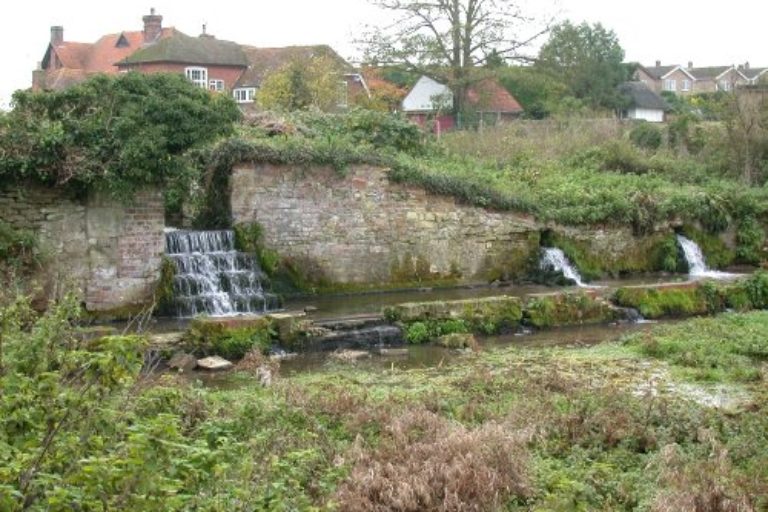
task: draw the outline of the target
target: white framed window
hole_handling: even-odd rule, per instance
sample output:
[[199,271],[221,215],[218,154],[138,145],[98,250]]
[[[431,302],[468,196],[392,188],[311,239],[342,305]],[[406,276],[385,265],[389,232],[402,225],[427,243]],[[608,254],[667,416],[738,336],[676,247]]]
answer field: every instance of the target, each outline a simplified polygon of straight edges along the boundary
[[691,81],[687,79],[683,79],[685,80],[682,80],[682,84],[681,91],[687,92],[691,90]]
[[187,67],[185,70],[185,74],[186,78],[190,80],[194,84],[199,87],[204,88],[208,88],[208,73],[207,68],[201,67]]
[[665,79],[663,85],[663,90],[668,91],[676,91],[677,89],[677,84],[675,79]]
[[224,81],[219,79],[212,79],[210,80],[209,81],[209,88],[211,91],[215,91],[220,92],[224,91]]
[[250,87],[248,88],[237,88],[233,90],[233,96],[237,103],[253,103],[256,91],[256,88]]
[[726,80],[720,80],[718,84],[718,89],[722,91],[726,91],[727,92],[732,90],[732,84],[730,81]]

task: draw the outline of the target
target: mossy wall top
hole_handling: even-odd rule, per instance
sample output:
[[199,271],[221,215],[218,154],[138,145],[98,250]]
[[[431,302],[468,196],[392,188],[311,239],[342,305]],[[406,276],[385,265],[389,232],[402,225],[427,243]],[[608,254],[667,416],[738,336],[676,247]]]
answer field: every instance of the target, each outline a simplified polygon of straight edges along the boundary
[[[351,166],[343,173],[322,167],[296,167],[266,164],[241,164],[233,169],[230,184],[232,215],[235,223],[260,223],[264,230],[265,244],[303,269],[310,279],[324,283],[380,284],[426,282],[452,279],[456,282],[473,282],[520,276],[537,260],[540,230],[544,227],[529,216],[511,212],[500,212],[462,204],[452,197],[433,195],[418,187],[392,183],[388,178],[386,169],[363,165]],[[659,234],[644,238],[633,237],[630,229],[579,229],[579,238],[588,246],[594,240],[595,248],[585,247],[597,257],[608,255],[618,261],[630,261],[628,254],[639,249],[648,252],[645,242],[658,238]],[[649,257],[625,270],[631,271],[654,270]],[[556,232],[563,229],[550,225]]]

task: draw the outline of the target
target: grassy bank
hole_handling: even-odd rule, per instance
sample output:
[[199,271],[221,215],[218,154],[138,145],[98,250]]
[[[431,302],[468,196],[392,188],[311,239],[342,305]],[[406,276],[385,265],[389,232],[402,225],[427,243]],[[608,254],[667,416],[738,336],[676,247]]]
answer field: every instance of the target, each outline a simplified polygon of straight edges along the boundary
[[260,121],[282,127],[279,136],[257,125],[240,128],[237,143],[226,143],[212,153],[213,168],[229,167],[238,159],[263,159],[267,162],[330,165],[342,172],[347,165],[362,162],[392,167],[392,179],[422,186],[436,193],[456,196],[471,204],[535,214],[538,218],[570,225],[632,225],[642,231],[668,220],[696,222],[716,233],[745,219],[762,218],[768,208],[768,192],[762,187],[745,187],[723,163],[728,158],[722,143],[722,127],[712,126],[698,132],[703,141],[695,152],[682,147],[667,136],[663,145],[656,148],[641,147],[631,141],[634,125],[608,120],[559,120],[518,122],[478,132],[468,131],[447,134],[437,141],[421,137],[406,122],[370,113],[353,113],[343,116],[307,115]]
[[[331,366],[320,372],[275,379],[271,388],[260,387],[256,374],[263,361],[252,355],[217,389],[174,376],[151,378],[138,374],[140,340],[129,338],[82,341],[73,336],[68,318],[75,305],[65,305],[39,318],[18,302],[2,310],[4,355],[0,382],[0,509],[13,510],[131,509],[142,510],[755,510],[768,506],[768,406],[764,389],[765,342],[768,337],[768,313],[735,314],[655,328],[648,334],[587,349],[499,349],[474,353],[455,364],[419,370],[364,370],[349,366]],[[739,407],[725,412],[698,404],[675,384],[698,375],[678,374],[677,368],[707,371],[716,363],[722,370],[706,378],[735,385],[750,398]]]

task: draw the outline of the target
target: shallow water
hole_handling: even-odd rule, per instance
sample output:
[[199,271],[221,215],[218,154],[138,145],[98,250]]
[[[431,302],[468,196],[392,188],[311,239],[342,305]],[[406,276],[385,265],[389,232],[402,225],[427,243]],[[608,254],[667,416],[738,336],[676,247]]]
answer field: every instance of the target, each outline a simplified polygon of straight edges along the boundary
[[[563,291],[578,291],[582,289],[576,286],[564,287],[555,287],[531,284],[532,285],[506,285],[498,286],[480,285],[472,287],[448,288],[427,288],[415,290],[327,296],[308,297],[286,301],[285,308],[289,310],[301,310],[307,307],[318,308],[310,314],[310,318],[318,320],[361,314],[379,314],[384,307],[402,303],[470,299],[501,295],[505,295],[522,297],[533,294],[552,293]],[[593,287],[610,289],[624,286],[687,282],[689,278],[685,275],[651,274],[646,276],[634,277],[626,279],[604,280],[588,283]]]
[[[472,356],[472,351],[448,349],[427,343],[426,345],[407,345],[399,348],[407,349],[407,355],[390,356],[371,353],[370,357],[351,362],[342,362],[333,357],[333,353],[323,352],[302,353],[281,362],[280,375],[289,376],[299,373],[331,371],[344,367],[352,367],[374,371],[396,369],[433,368],[455,363]],[[616,340],[629,333],[650,329],[654,322],[618,323],[607,325],[598,325],[567,327],[533,332],[532,331],[477,338],[482,351],[513,346],[524,348],[569,347],[583,347]]]

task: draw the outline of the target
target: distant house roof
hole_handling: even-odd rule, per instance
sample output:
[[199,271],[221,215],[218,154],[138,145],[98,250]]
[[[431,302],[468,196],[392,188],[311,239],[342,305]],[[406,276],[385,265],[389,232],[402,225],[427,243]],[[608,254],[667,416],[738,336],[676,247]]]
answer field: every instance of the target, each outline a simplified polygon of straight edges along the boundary
[[[517,113],[523,112],[523,108],[511,94],[493,78],[488,78],[471,85],[466,94],[467,104],[478,111],[484,112]],[[437,103],[445,109],[450,109],[453,105],[453,96],[449,87],[426,76],[422,76],[403,100],[403,112],[429,112],[434,111]]]
[[211,36],[192,37],[177,31],[172,36],[164,38],[153,44],[144,47],[134,52],[118,63],[122,66],[141,63],[168,62],[188,64],[235,66],[247,67],[248,62],[241,46],[232,42],[219,40]]
[[660,79],[667,75],[679,67],[681,67],[677,65],[669,65],[665,66],[652,66],[654,67],[639,66],[647,73],[651,76],[656,79]]
[[641,64],[640,69],[644,70],[647,74],[657,80],[663,79],[670,75],[674,72],[678,70],[689,76],[692,80],[695,77],[686,69],[679,65],[661,65],[650,67],[642,66]]
[[293,60],[302,59],[310,59],[320,57],[326,57],[338,63],[339,68],[341,72],[351,72],[355,70],[328,45],[311,45],[309,46],[293,46],[274,48],[259,48],[245,45],[241,47],[246,59],[248,67],[238,82],[238,87],[251,86],[259,86],[268,75],[278,70]]
[[143,17],[144,30],[119,32],[103,36],[94,43],[83,43],[64,41],[63,27],[57,26],[51,27],[51,38],[40,66],[33,74],[33,89],[62,89],[83,81],[95,73],[113,74],[148,63],[169,64],[173,66],[156,66],[157,69],[178,69],[177,64],[192,66],[224,66],[236,68],[238,72],[232,87],[259,86],[267,74],[277,70],[293,59],[300,57],[309,59],[326,56],[338,63],[339,77],[347,83],[350,95],[361,89],[367,93],[366,84],[359,73],[328,45],[298,46],[279,48],[256,48],[218,39],[204,32],[198,37],[191,37],[171,27],[162,28],[162,17],[152,9],[149,15]]
[[[116,64],[141,48],[144,42],[144,36],[142,30],[104,35],[96,43],[63,42],[54,46],[50,44],[42,62],[42,67],[46,69],[51,58],[58,58],[66,73],[58,73],[72,76],[79,74],[83,76],[94,73],[105,73],[112,74],[120,71]],[[179,32],[172,28],[164,28],[159,39],[164,39]],[[54,88],[62,88],[58,86]]]
[[489,78],[472,85],[467,92],[467,98],[468,104],[474,107],[479,111],[490,112],[515,113],[523,112],[523,108],[515,98],[495,79]]
[[743,75],[750,80],[755,80],[767,72],[768,72],[768,68],[753,68],[743,68],[740,70]]
[[630,98],[632,107],[653,110],[669,110],[669,106],[663,98],[657,94],[642,82],[636,81],[621,83],[618,88],[620,93]]
[[688,72],[694,76],[698,80],[717,79],[724,75],[729,71],[737,69],[733,66],[713,66],[711,67],[699,67],[689,68]]
[[422,76],[403,100],[403,112],[428,112],[435,111],[438,105],[443,108],[448,109],[452,108],[453,104],[453,98],[452,93],[449,87],[426,76]]

